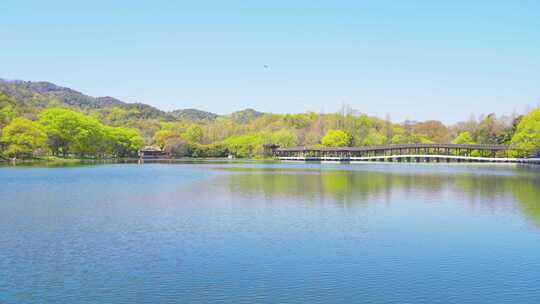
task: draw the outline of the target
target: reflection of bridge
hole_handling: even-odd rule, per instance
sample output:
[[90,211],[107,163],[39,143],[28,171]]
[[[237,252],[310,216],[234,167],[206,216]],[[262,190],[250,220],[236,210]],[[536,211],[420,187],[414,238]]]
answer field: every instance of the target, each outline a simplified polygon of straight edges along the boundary
[[476,144],[472,145],[450,144],[406,144],[404,145],[394,145],[370,147],[318,148],[311,147],[281,148],[275,147],[272,151],[275,156],[282,160],[315,161],[393,161],[400,162],[404,161],[411,162],[507,162],[540,163],[540,158],[516,158],[510,157],[510,151],[520,151],[507,145],[482,145]]

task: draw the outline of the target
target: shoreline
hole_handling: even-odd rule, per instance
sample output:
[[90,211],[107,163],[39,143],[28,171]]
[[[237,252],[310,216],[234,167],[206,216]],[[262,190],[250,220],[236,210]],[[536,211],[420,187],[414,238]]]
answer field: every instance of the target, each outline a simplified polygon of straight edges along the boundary
[[204,162],[227,163],[233,163],[272,162],[280,161],[276,159],[252,159],[236,158],[232,159],[226,158],[168,158],[152,159],[130,158],[72,158],[50,157],[45,158],[23,159],[17,159],[14,164],[12,159],[0,159],[0,165],[5,166],[17,166],[19,165],[24,166],[41,165],[54,166],[73,165],[96,164],[100,164],[137,163],[141,164],[148,163],[183,163],[181,162],[189,163]]

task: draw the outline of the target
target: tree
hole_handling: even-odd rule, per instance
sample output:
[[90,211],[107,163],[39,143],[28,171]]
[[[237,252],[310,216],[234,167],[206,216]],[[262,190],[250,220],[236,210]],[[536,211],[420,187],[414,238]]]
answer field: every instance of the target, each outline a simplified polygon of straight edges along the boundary
[[372,130],[372,126],[373,124],[371,119],[367,115],[363,114],[356,118],[354,127],[351,134],[354,141],[354,146],[363,146],[367,145],[367,139],[370,134]]
[[483,144],[498,144],[498,135],[504,131],[505,127],[501,120],[497,119],[496,115],[492,113],[487,116],[486,118],[481,121],[478,127],[477,136],[477,142]]
[[201,143],[204,133],[203,135],[203,130],[201,126],[194,124],[190,126],[189,126],[185,132],[184,132],[183,136],[187,141],[195,143]]
[[82,114],[71,110],[59,108],[54,108],[45,110],[39,114],[39,122],[43,125],[48,137],[48,144],[54,154],[62,153],[63,156],[67,156],[70,152],[78,154],[80,156],[93,156],[105,154],[106,151],[111,149],[106,145],[111,142],[106,127],[102,124],[94,117]]
[[513,137],[511,141],[512,146],[527,152],[532,152],[540,149],[540,108],[539,108],[523,116],[518,125],[516,132]]
[[300,143],[304,145],[311,145],[319,142],[324,133],[325,127],[324,119],[323,119],[322,115],[318,115],[316,119],[307,127],[302,131],[304,132],[300,132],[301,136],[301,138]]
[[471,134],[467,131],[463,132],[461,132],[452,142],[452,144],[475,144],[474,140],[472,138]]
[[49,146],[54,154],[62,153],[64,157],[71,153],[76,153],[80,156],[102,156],[108,153],[116,157],[120,157],[135,156],[137,152],[144,144],[144,140],[137,129],[121,127],[114,128],[106,126],[101,123],[94,117],[66,109],[56,108],[43,111],[39,115],[39,121],[43,126],[47,134]]
[[80,156],[95,156],[99,154],[104,154],[107,149],[107,135],[105,131],[105,127],[93,117],[87,116],[83,116],[79,123],[78,131],[70,147],[71,151],[78,154]]
[[40,125],[26,118],[19,117],[12,120],[3,130],[0,140],[2,142],[6,145],[6,154],[11,157],[26,158],[32,157],[34,154],[42,149],[46,149],[46,144],[47,136]]
[[162,149],[164,148],[169,138],[172,138],[178,136],[178,134],[177,134],[171,130],[160,130],[156,132],[153,137],[154,142],[159,145]]
[[261,146],[262,148],[263,140],[261,135],[255,134],[246,134],[246,135],[230,137],[224,141],[225,146],[227,147],[228,151],[237,157],[246,158],[251,158],[255,156],[257,151],[257,148]]
[[117,157],[121,157],[136,156],[138,151],[141,149],[144,144],[144,140],[137,129],[120,127],[116,128],[108,127],[107,129],[110,142],[109,141],[109,145],[112,155]]
[[385,144],[390,144],[394,134],[394,131],[390,114],[387,114],[385,118],[384,125]]
[[4,95],[0,94],[0,128],[1,128],[8,124],[12,119],[16,117],[16,112],[14,108],[14,101],[10,98]]
[[408,121],[404,126],[397,126],[394,130],[394,135],[391,141],[392,144],[425,144],[434,143],[426,135],[413,133],[406,129],[411,129],[412,127],[408,125]]
[[512,121],[511,125],[508,126],[502,131],[497,134],[497,143],[500,144],[509,144],[517,130],[517,128],[523,116],[514,116],[511,121]]
[[81,131],[82,121],[84,119],[84,115],[80,113],[71,110],[59,108],[54,108],[45,110],[39,114],[39,123],[43,125],[48,137],[48,144],[54,154],[62,153],[66,157],[68,155],[71,147],[77,139]]
[[271,134],[271,142],[272,144],[276,144],[283,148],[292,147],[297,145],[297,137],[295,133],[289,130],[283,129],[278,131]]
[[184,157],[189,155],[189,144],[179,136],[178,135],[176,136],[172,136],[167,138],[164,145],[163,150],[168,154],[175,157]]
[[351,138],[349,134],[342,130],[329,130],[321,140],[322,145],[326,146],[327,147],[342,147],[349,146],[351,142]]
[[364,146],[379,146],[384,145],[386,141],[386,137],[382,133],[375,130],[370,130],[370,131],[362,144]]
[[448,129],[442,122],[434,120],[428,120],[430,121],[421,122],[417,123],[412,126],[415,134],[421,134],[425,136],[429,141],[437,143],[443,143],[448,142],[449,138],[449,133]]

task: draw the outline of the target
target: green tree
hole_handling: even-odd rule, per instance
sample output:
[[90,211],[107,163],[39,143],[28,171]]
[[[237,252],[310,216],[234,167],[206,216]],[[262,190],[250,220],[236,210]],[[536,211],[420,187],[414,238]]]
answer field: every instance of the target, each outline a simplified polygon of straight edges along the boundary
[[6,105],[0,109],[0,127],[4,126],[10,122],[16,115],[13,106],[9,105]]
[[107,135],[104,124],[103,125],[93,117],[87,116],[83,116],[80,122],[80,126],[78,127],[78,131],[70,147],[71,151],[81,156],[92,156],[103,155],[108,150],[107,141]]
[[461,132],[452,142],[452,144],[475,144],[474,140],[473,140],[471,135],[470,132],[466,131],[465,132]]
[[48,144],[54,155],[61,153],[65,156],[69,155],[70,146],[75,142],[81,127],[84,115],[80,113],[66,109],[58,108],[54,108],[45,110],[39,114],[39,123],[43,125],[48,137]]
[[361,141],[357,139],[355,141],[357,146],[377,146],[384,145],[386,141],[386,137],[382,133],[375,130],[376,129],[371,129],[368,133]]
[[3,130],[0,140],[6,147],[5,154],[11,157],[24,158],[29,158],[39,151],[46,149],[46,144],[47,136],[40,125],[26,118],[19,117],[12,120]]
[[167,141],[171,138],[178,137],[180,136],[171,130],[159,130],[154,134],[153,138],[154,142],[158,145],[163,149],[167,143]]
[[120,157],[136,156],[138,152],[144,144],[144,140],[137,129],[120,127],[115,128],[109,127],[107,128],[110,141],[109,143],[110,151],[113,156]]
[[524,154],[532,152],[540,149],[540,108],[539,108],[523,116],[518,125],[515,133],[511,141],[511,145],[519,149],[524,151],[524,153],[517,153],[524,157]]
[[195,143],[201,143],[204,133],[203,135],[203,130],[201,126],[196,124],[193,124],[187,128],[182,137],[186,139],[187,141]]
[[296,135],[293,131],[285,129],[283,129],[278,131],[271,134],[271,142],[272,144],[276,144],[283,148],[292,147],[297,145],[297,137]]
[[78,154],[80,156],[94,156],[99,154],[103,154],[106,149],[107,139],[107,135],[104,126],[95,118],[81,113],[66,109],[58,108],[54,108],[45,110],[39,114],[39,121],[44,127],[48,137],[48,144],[54,154],[62,153],[65,157],[71,152]]
[[[459,134],[452,142],[452,144],[460,144],[467,145],[476,144],[471,135],[469,131],[464,131]],[[481,156],[480,151],[476,150],[471,151],[471,156]],[[465,155],[465,151],[462,151],[460,155],[464,155]],[[459,155],[456,151],[455,155]]]
[[398,127],[394,129],[394,135],[392,138],[391,143],[394,144],[425,144],[434,143],[426,136],[428,135],[421,134],[417,134],[409,132],[400,127]]
[[115,128],[104,125],[94,117],[70,110],[58,108],[54,108],[45,110],[39,114],[39,122],[43,125],[48,137],[48,144],[54,154],[62,153],[65,157],[70,153],[75,153],[81,156],[104,156],[107,154],[117,157],[135,156],[137,152],[144,144],[144,140],[137,129],[122,127]]
[[12,119],[16,117],[16,112],[14,107],[15,105],[14,101],[10,98],[4,95],[0,94],[0,128],[1,128],[8,124]]
[[342,147],[349,146],[351,142],[351,136],[344,131],[342,130],[329,130],[321,140],[322,145],[326,146],[327,147]]
[[237,157],[246,158],[250,158],[255,157],[258,147],[262,147],[264,141],[262,136],[258,134],[246,134],[248,135],[236,136],[230,137],[224,141],[225,146],[227,147],[228,151]]

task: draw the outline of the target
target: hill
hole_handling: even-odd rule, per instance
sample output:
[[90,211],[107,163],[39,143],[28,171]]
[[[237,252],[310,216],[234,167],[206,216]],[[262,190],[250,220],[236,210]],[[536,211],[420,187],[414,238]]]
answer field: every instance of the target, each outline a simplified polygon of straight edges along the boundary
[[219,115],[214,113],[209,112],[196,109],[179,109],[171,112],[171,114],[175,119],[179,120],[194,121],[198,121],[207,122],[215,120]]
[[[167,121],[183,121],[204,123],[211,122],[221,116],[213,113],[196,109],[180,109],[169,112],[162,111],[150,105],[142,103],[128,103],[110,96],[98,97],[93,97],[82,93],[73,89],[60,86],[49,82],[41,81],[36,82],[16,80],[6,80],[0,78],[0,93],[10,97],[17,102],[19,107],[28,109],[39,110],[46,108],[62,106],[89,113],[98,112],[106,116],[113,112],[119,116],[117,112],[123,110],[122,116],[132,119],[157,119]],[[264,114],[252,109],[246,109],[225,116],[233,119],[236,123],[243,124],[247,123]]]
[[0,79],[0,92],[11,97],[15,100],[30,106],[46,107],[54,103],[77,107],[82,109],[87,108],[95,108],[113,106],[125,106],[126,103],[111,97],[102,97],[96,98],[82,94],[82,93],[72,89],[59,86],[49,82],[36,82],[15,80],[11,81]]
[[240,124],[246,124],[251,122],[257,118],[265,114],[249,108],[244,110],[235,112],[229,115],[234,122]]

